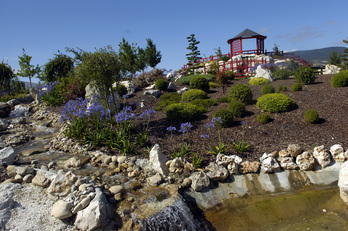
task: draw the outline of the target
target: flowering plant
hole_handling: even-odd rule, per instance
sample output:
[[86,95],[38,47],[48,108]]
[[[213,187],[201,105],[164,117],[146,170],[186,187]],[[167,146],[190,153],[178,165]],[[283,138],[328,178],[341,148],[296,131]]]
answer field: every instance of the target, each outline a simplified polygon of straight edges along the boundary
[[234,142],[231,146],[235,151],[239,152],[243,152],[250,148],[250,144],[248,142],[244,142],[244,131],[246,123],[247,122],[243,121],[241,122],[240,122],[242,126],[242,139],[240,141]]
[[[221,135],[220,131],[219,126],[216,126],[218,131],[218,136],[219,140],[218,142],[218,146],[214,147],[216,148],[214,149],[209,146],[210,150],[209,149],[208,153],[216,154],[217,155],[219,153],[226,153],[227,151],[227,147],[225,143],[223,141],[222,143]],[[222,123],[221,117],[214,117],[211,122],[212,123],[208,123],[205,125],[208,130],[211,135],[211,129],[216,127],[214,126]]]

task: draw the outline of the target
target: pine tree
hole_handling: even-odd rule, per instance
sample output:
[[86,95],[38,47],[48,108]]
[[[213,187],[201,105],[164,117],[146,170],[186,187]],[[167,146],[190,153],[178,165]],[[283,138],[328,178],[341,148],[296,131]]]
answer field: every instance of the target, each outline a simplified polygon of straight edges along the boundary
[[152,40],[148,38],[147,41],[147,47],[145,48],[146,62],[147,65],[153,68],[155,68],[157,64],[161,62],[161,58],[162,56],[160,51],[157,51],[156,45],[154,44]]
[[[348,55],[348,48],[347,48],[343,51],[347,54],[343,54],[341,55],[343,63],[342,62],[342,66],[344,69],[348,69],[348,57],[347,59]],[[343,42],[348,44],[348,40],[343,40]]]
[[186,48],[191,51],[190,53],[186,54],[188,62],[188,65],[191,65],[193,68],[197,62],[197,60],[201,58],[199,55],[200,55],[200,51],[199,51],[197,46],[200,42],[195,39],[195,35],[193,34],[192,34],[188,37],[187,37],[189,44],[190,45]]

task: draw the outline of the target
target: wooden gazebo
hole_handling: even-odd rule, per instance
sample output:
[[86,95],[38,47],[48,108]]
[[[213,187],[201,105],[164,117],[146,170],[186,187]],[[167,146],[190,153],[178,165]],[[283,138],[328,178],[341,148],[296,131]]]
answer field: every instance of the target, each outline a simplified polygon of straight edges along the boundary
[[[264,54],[264,41],[266,37],[248,29],[245,29],[244,31],[237,35],[235,37],[228,40],[227,43],[230,44],[230,53],[231,57],[240,54]],[[243,50],[243,48],[242,43],[243,39],[256,39],[256,49],[254,50]]]

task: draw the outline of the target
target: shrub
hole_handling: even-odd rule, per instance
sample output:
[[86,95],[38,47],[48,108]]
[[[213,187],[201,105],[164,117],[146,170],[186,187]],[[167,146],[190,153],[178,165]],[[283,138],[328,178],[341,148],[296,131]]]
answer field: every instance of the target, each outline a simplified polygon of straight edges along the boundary
[[191,89],[187,91],[182,94],[182,100],[185,101],[191,101],[197,99],[206,99],[208,97],[206,92],[202,90],[198,89]]
[[292,87],[292,91],[296,92],[297,91],[302,91],[302,84],[300,83],[295,83]]
[[204,77],[205,78],[209,81],[213,80],[215,78],[214,74],[202,74],[198,75],[193,75],[183,76],[177,80],[175,81],[186,85],[189,85],[191,80],[195,77],[198,76]]
[[209,82],[205,77],[201,76],[196,76],[192,78],[190,82],[190,88],[193,89],[199,89],[204,91],[207,92],[209,91]]
[[278,93],[282,92],[287,91],[287,87],[283,85],[279,85],[281,86],[278,86],[277,91]]
[[319,120],[319,116],[318,112],[312,109],[308,110],[307,110],[304,116],[304,118],[305,118],[307,122],[312,123],[317,123]]
[[295,75],[294,77],[296,82],[303,84],[309,84],[314,83],[315,79],[315,75],[313,71],[310,67],[306,66],[301,66],[295,71]]
[[224,72],[228,75],[228,79],[233,80],[235,77],[234,73],[232,72],[234,71],[228,71]]
[[219,59],[222,61],[227,62],[229,59],[229,57],[227,56],[223,56]]
[[219,109],[213,113],[213,117],[221,117],[222,124],[219,123],[217,124],[218,126],[223,128],[230,127],[233,123],[233,119],[234,117],[232,112],[226,109]]
[[229,97],[227,96],[223,96],[225,97],[221,97],[217,99],[217,102],[220,103],[229,102]]
[[282,69],[279,69],[274,72],[273,75],[275,79],[285,79],[289,78],[289,77],[291,74],[290,70],[289,70],[286,68]]
[[188,103],[176,103],[170,105],[166,107],[165,111],[167,120],[177,122],[184,122],[197,120],[201,117],[202,111],[196,106],[192,104]]
[[262,91],[261,89],[263,95],[269,94],[271,93],[275,93],[275,89],[272,85],[268,84],[266,84],[262,87]]
[[253,77],[255,78],[251,78],[249,82],[250,85],[262,85],[270,83],[271,82],[267,79],[262,77]]
[[211,99],[194,99],[196,100],[192,100],[190,103],[197,106],[201,108],[204,108],[205,109],[209,107],[217,104],[216,101],[217,100]]
[[216,83],[212,82],[209,82],[209,88],[211,89],[212,88],[216,88]]
[[234,100],[238,100],[242,102],[247,104],[251,102],[252,100],[253,95],[250,87],[246,85],[242,84],[237,84],[237,85],[231,88],[229,92],[229,99],[230,101]]
[[240,118],[244,116],[246,110],[245,105],[245,104],[237,100],[232,100],[228,105],[228,110],[231,111],[234,116],[234,117],[238,117]]
[[155,109],[156,110],[160,110],[165,107],[172,104],[177,103],[181,100],[181,95],[180,95],[176,92],[172,92],[174,93],[166,93],[160,96],[160,101]]
[[342,71],[334,75],[331,79],[331,86],[334,87],[344,87],[348,86],[348,70],[343,70],[345,71]]
[[257,117],[257,121],[262,124],[265,124],[270,122],[271,118],[269,114],[263,113],[261,115],[260,113]]
[[117,84],[117,87],[113,89],[116,91],[117,91],[118,95],[121,97],[122,97],[128,93],[127,87],[122,84]]
[[157,69],[156,68],[150,71],[151,72],[146,72],[140,75],[136,78],[136,85],[139,87],[144,87],[154,83],[157,79],[162,78],[163,78],[163,70]]
[[167,90],[169,82],[164,79],[157,79],[155,83],[155,89],[160,90]]
[[295,105],[294,101],[289,97],[288,96],[281,93],[270,93],[272,94],[267,94],[260,97],[257,101],[257,106],[262,110],[272,112],[285,112],[291,110]]

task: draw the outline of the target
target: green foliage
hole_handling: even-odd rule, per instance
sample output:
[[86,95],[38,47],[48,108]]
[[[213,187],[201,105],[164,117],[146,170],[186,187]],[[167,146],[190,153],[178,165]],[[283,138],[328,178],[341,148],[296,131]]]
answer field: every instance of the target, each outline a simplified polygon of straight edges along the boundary
[[201,157],[197,154],[199,153],[194,153],[192,157],[192,164],[196,169],[201,167],[201,164],[204,159],[204,157]]
[[242,136],[241,140],[234,142],[233,143],[232,145],[231,143],[231,148],[233,148],[236,152],[240,153],[245,151],[249,149],[250,147],[250,146],[249,142],[245,142],[244,140],[245,124],[247,124],[243,121],[241,122],[242,128]]
[[176,92],[172,92],[174,93],[164,93],[164,94],[160,96],[160,102],[158,104],[156,109],[154,110],[160,110],[165,107],[172,104],[177,103],[181,100],[181,95],[180,95]]
[[212,82],[209,82],[209,89],[216,88],[216,83]]
[[251,79],[250,78],[249,84],[252,85],[261,85],[268,84],[271,82],[267,79],[262,77],[255,77]]
[[238,100],[242,102],[247,104],[251,102],[253,96],[251,88],[249,86],[242,84],[237,84],[230,89],[229,93],[229,97],[230,101],[234,100]]
[[270,122],[271,118],[269,114],[263,113],[261,115],[260,113],[257,117],[257,121],[262,124],[265,124]]
[[273,53],[274,51],[274,56],[279,56],[280,55],[279,46],[275,43],[274,42]]
[[11,83],[12,81],[15,77],[15,75],[11,67],[7,64],[2,61],[0,64],[0,90],[10,90],[11,88]]
[[162,56],[160,51],[157,51],[156,45],[154,44],[152,40],[148,38],[147,41],[147,46],[145,49],[146,64],[151,67],[154,68],[155,68],[157,64],[161,62],[161,60]]
[[61,78],[67,78],[69,73],[73,70],[74,66],[74,62],[72,58],[66,55],[60,54],[55,54],[55,57],[45,64],[42,76],[40,76],[40,79],[47,83],[51,83],[56,81],[60,81]]
[[201,74],[199,75],[190,75],[184,76],[177,80],[178,83],[182,83],[183,84],[189,85],[191,80],[195,77],[197,76],[201,76],[205,78],[209,81],[213,80],[215,78],[214,74]]
[[277,92],[279,93],[282,92],[287,91],[287,87],[283,85],[279,85],[277,88]]
[[332,51],[329,55],[328,63],[334,65],[338,66],[340,65],[342,61],[341,56],[337,51]]
[[262,92],[263,95],[269,94],[271,93],[275,93],[275,88],[271,85],[269,84],[265,84],[262,88],[261,92]]
[[270,93],[272,94],[267,94],[260,97],[257,101],[257,106],[262,110],[270,112],[285,112],[291,110],[295,105],[294,101],[288,96],[281,93]]
[[18,75],[22,77],[28,77],[29,79],[31,89],[32,87],[31,78],[35,77],[35,76],[40,74],[41,70],[38,64],[36,67],[34,65],[30,64],[32,58],[33,57],[26,54],[24,48],[23,49],[23,55],[18,57],[19,59],[19,63],[20,69],[17,74]]
[[286,68],[282,69],[279,69],[277,70],[273,73],[272,73],[276,80],[277,79],[285,79],[289,78],[289,77],[291,74],[290,70]]
[[243,117],[246,111],[246,109],[245,104],[237,100],[233,100],[229,102],[228,106],[228,110],[231,111],[234,116],[235,117],[239,117],[239,118]]
[[165,111],[166,115],[166,119],[169,121],[180,122],[194,121],[200,119],[202,112],[198,107],[192,104],[188,103],[175,103],[177,104],[172,104],[166,107]]
[[204,99],[208,98],[207,93],[204,91],[200,89],[191,89],[187,91],[182,94],[182,100],[185,101],[191,101],[197,99]]
[[27,95],[27,93],[10,93],[0,96],[0,102],[8,102],[9,100],[21,98],[25,98]]
[[167,90],[169,82],[164,79],[157,79],[155,83],[155,89],[160,90]]
[[206,109],[207,108],[213,106],[217,104],[216,101],[217,100],[211,99],[197,99],[190,101],[190,103],[199,107],[200,108]]
[[348,85],[348,70],[344,70],[334,75],[331,79],[331,86],[334,87],[347,87]]
[[112,89],[117,92],[120,97],[122,97],[128,93],[127,87],[125,85],[121,84],[117,84],[116,88]]
[[315,75],[313,71],[310,67],[305,66],[301,66],[295,71],[295,75],[294,77],[296,82],[303,84],[309,84],[314,83],[315,79]]
[[191,52],[187,54],[186,54],[188,62],[188,65],[192,65],[194,67],[197,62],[197,60],[201,58],[199,55],[200,55],[200,51],[199,51],[197,46],[200,42],[196,40],[195,35],[196,34],[192,34],[188,37],[187,37],[189,44],[190,45],[186,48]]
[[319,116],[318,112],[312,109],[308,110],[307,110],[304,116],[305,120],[310,123],[317,123],[319,120]]
[[[348,57],[347,59],[348,55],[348,48],[345,48],[344,51],[345,53],[341,55],[342,59],[342,63],[341,65],[344,69],[348,69]],[[343,42],[348,44],[348,40],[343,40]]]
[[215,77],[218,84],[222,87],[223,93],[223,94],[225,93],[225,89],[227,86],[229,79],[229,75],[227,73],[219,72],[217,73],[216,73]]
[[217,102],[220,103],[224,103],[229,102],[229,97],[227,96],[223,96],[225,97],[221,97],[217,99]]
[[229,57],[227,56],[223,56],[219,59],[222,61],[227,62],[229,59]]
[[204,76],[198,75],[199,76],[195,76],[191,79],[190,84],[190,88],[193,89],[199,89],[204,91],[207,92],[209,91],[209,82]]
[[234,71],[227,71],[224,73],[228,75],[228,79],[231,80],[232,80],[236,77],[235,76],[233,72]]
[[141,60],[142,56],[139,56],[139,47],[136,47],[136,44],[131,44],[123,38],[122,39],[122,40],[119,44],[119,60],[121,64],[120,69],[124,76],[134,75],[137,71],[141,70],[141,68],[143,65],[144,60]]
[[302,84],[300,83],[295,83],[292,87],[292,91],[296,92],[297,91],[302,91]]
[[170,156],[174,159],[177,158],[181,158],[179,157],[183,158],[189,155],[190,153],[191,155],[191,145],[188,143],[181,143],[179,146],[179,150],[174,150],[170,152]]
[[224,109],[219,109],[213,113],[213,116],[214,118],[219,117],[221,118],[222,123],[217,123],[217,126],[223,128],[229,127],[233,125],[233,121],[234,117],[232,112],[230,110]]

